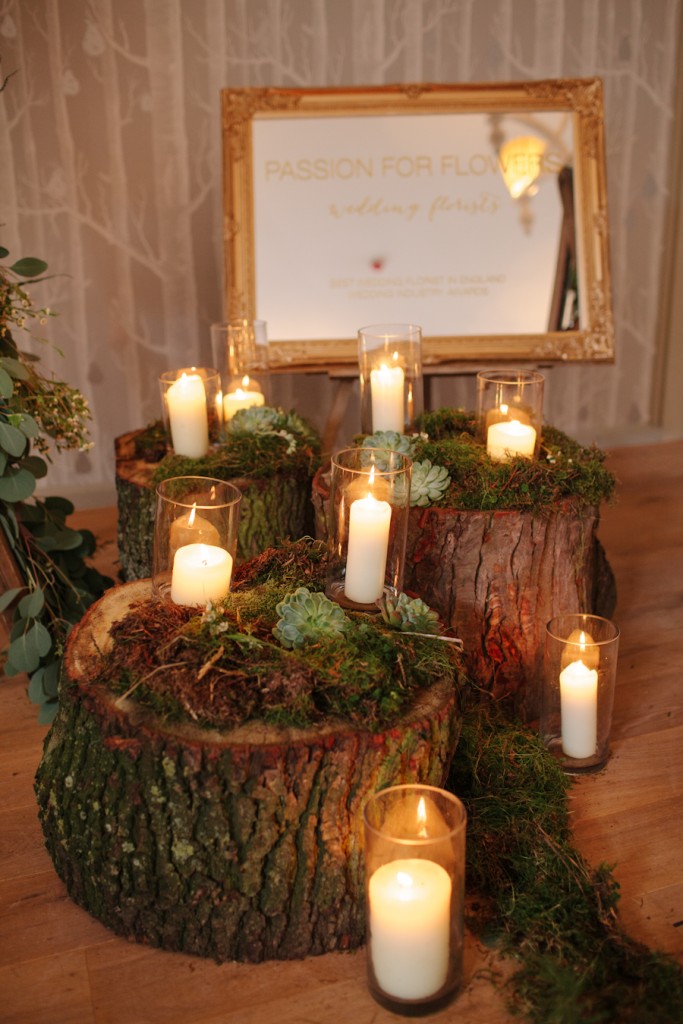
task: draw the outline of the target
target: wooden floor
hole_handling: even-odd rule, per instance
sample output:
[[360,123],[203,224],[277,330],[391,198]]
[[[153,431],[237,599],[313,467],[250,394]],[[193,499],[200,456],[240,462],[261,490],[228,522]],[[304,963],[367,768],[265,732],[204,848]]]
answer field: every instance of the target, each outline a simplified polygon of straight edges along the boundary
[[[35,711],[25,696],[25,680],[4,680],[0,689],[0,1021],[21,1024],[139,1024],[154,1022],[193,1024],[379,1024],[400,1019],[376,1005],[365,988],[365,953],[332,954],[299,962],[256,965],[223,965],[134,945],[117,938],[69,901],[44,849],[31,786],[46,729],[36,724]],[[619,597],[615,619],[622,630],[611,761],[600,774],[576,782],[571,798],[577,846],[592,863],[612,863],[622,888],[621,917],[631,936],[683,958],[683,441],[615,450],[608,461],[620,480],[618,504],[604,511],[600,534],[617,578]],[[488,974],[491,968],[504,973],[510,969],[470,939],[465,953],[466,983],[458,1001],[429,1021],[499,1024],[508,1020]],[[78,514],[74,523],[92,528],[103,543],[99,567],[110,570],[116,556],[114,510],[101,510]]]

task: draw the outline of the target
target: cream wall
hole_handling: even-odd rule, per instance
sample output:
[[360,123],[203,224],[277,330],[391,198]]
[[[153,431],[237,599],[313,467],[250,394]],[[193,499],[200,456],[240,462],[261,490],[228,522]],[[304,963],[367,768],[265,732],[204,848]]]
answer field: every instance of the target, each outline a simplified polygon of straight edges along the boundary
[[[680,0],[165,0],[0,0],[0,53],[4,76],[16,71],[0,99],[0,241],[15,255],[45,257],[56,277],[36,295],[60,313],[50,326],[50,338],[64,350],[65,358],[44,354],[57,373],[82,389],[92,402],[94,452],[58,460],[47,479],[57,492],[107,497],[113,482],[113,438],[158,416],[157,377],[163,369],[209,360],[209,323],[222,317],[221,156],[219,89],[224,86],[372,84],[420,80],[454,82],[599,75],[605,83],[609,205],[617,351],[615,366],[558,368],[548,375],[547,418],[575,436],[604,443],[649,436],[658,303],[667,210]],[[322,424],[335,392],[323,375],[279,381],[278,397]],[[470,404],[471,380],[445,380],[433,387],[433,402]],[[353,396],[339,438],[357,428],[357,406]]]

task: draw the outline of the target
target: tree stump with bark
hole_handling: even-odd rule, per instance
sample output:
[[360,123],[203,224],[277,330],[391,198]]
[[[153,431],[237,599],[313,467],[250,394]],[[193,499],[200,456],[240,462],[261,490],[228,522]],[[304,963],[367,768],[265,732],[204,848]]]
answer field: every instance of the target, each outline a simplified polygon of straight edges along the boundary
[[47,848],[71,898],[116,932],[137,941],[221,960],[289,959],[356,947],[365,940],[361,812],[368,794],[393,783],[416,782],[443,785],[459,734],[460,720],[453,681],[438,683],[422,691],[407,714],[390,728],[377,734],[331,720],[321,728],[293,729],[252,722],[228,730],[202,729],[190,723],[174,723],[126,697],[119,698],[100,679],[103,655],[111,644],[110,627],[151,591],[147,580],[114,587],[90,610],[69,637],[59,713],[46,740],[35,788]]
[[[242,491],[238,532],[237,560],[245,561],[286,539],[295,539],[311,534],[313,530],[313,513],[310,497],[311,477],[300,479],[283,472],[277,472],[271,476],[262,478],[243,476],[228,479]],[[163,452],[157,452],[151,462],[141,454],[136,443],[143,431],[137,430],[117,438],[115,443],[118,520],[117,540],[122,579],[129,580],[146,578],[152,575],[152,553],[155,505],[154,474]]]
[[[614,578],[596,533],[599,520],[599,508],[580,507],[568,500],[550,510],[539,513],[512,511],[474,511],[437,507],[410,509],[403,590],[419,597],[438,613],[443,625],[463,641],[465,666],[470,679],[496,699],[506,699],[527,722],[539,716],[546,623],[557,613],[586,612],[610,616],[616,604]],[[312,484],[317,538],[325,539],[330,467],[319,469]]]

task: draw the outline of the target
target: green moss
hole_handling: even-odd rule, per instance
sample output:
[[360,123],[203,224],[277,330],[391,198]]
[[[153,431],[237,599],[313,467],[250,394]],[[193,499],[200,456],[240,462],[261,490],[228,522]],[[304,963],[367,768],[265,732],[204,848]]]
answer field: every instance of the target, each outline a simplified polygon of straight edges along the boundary
[[521,966],[506,987],[511,1009],[540,1024],[572,1024],[584,1020],[600,1024],[672,1024],[679,1021],[683,997],[683,971],[675,962],[631,940],[620,928],[615,912],[619,890],[608,865],[592,870],[572,844],[567,798],[568,780],[536,734],[478,706],[466,715],[448,785],[466,804],[468,811],[467,862],[468,888],[476,893],[469,924],[487,941],[497,941],[503,952],[519,961]]
[[[264,479],[283,473],[292,479],[306,479],[312,477],[320,462],[321,442],[319,435],[305,420],[295,414],[278,411],[274,425],[279,429],[229,434],[223,443],[200,460],[170,454],[163,457],[154,471],[153,484],[174,476],[210,476],[218,479],[229,480],[240,478]],[[154,424],[136,437],[136,450],[141,457],[146,457],[144,453],[162,454],[159,449],[159,424]]]
[[539,458],[535,460],[519,458],[506,463],[494,462],[487,456],[485,447],[476,436],[476,420],[474,415],[460,410],[443,409],[423,414],[416,428],[427,435],[427,439],[418,438],[413,445],[413,458],[417,461],[428,460],[447,469],[451,478],[450,488],[433,505],[468,510],[527,510],[538,512],[555,506],[564,500],[572,500],[579,506],[596,506],[612,497],[616,480],[604,466],[605,454],[594,446],[584,447],[557,429],[547,425],[543,428]]
[[255,719],[275,724],[305,727],[332,717],[380,731],[403,714],[413,702],[417,693],[441,679],[452,679],[454,686],[462,681],[461,655],[450,643],[390,629],[379,614],[348,613],[345,631],[311,638],[292,651],[278,642],[272,631],[278,620],[277,604],[303,584],[316,593],[324,586],[323,545],[307,539],[267,552],[236,572],[235,589],[224,601],[202,613],[150,600],[136,605],[112,630],[113,646],[105,660],[103,676],[112,689],[172,720],[190,720],[204,727],[227,727]]

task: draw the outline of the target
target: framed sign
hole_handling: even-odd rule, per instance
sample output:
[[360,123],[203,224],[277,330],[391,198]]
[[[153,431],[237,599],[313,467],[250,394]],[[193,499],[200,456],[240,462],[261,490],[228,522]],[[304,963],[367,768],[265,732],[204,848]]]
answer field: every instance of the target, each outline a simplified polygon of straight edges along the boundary
[[222,94],[224,173],[225,304],[227,316],[267,320],[271,363],[286,368],[329,368],[357,362],[357,329],[376,322],[416,323],[423,331],[423,358],[426,365],[490,361],[612,361],[614,353],[609,267],[604,155],[602,87],[598,78],[476,85],[421,85],[350,89],[225,89]]

